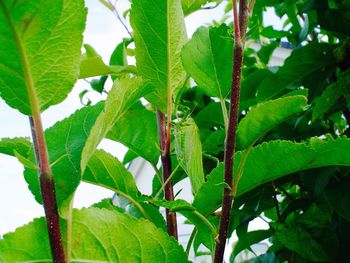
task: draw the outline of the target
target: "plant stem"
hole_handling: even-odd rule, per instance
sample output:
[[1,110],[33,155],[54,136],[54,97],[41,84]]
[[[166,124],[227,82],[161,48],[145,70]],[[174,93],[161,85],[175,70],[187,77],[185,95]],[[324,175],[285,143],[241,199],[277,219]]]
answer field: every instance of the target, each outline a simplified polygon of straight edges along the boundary
[[[232,201],[235,194],[232,190],[233,184],[232,185],[233,180],[234,158],[236,139],[236,132],[239,110],[240,87],[243,59],[243,49],[242,34],[245,34],[248,16],[248,8],[246,0],[241,0],[239,9],[240,9],[239,17],[238,18],[237,2],[236,0],[232,0],[233,6],[234,28],[234,50],[231,93],[229,116],[229,120],[226,138],[224,158],[224,180],[226,184],[230,186],[230,188],[225,188],[223,193],[222,208],[222,214],[220,220],[219,235],[216,244],[214,259],[214,263],[222,263],[225,249],[225,246],[230,219],[230,213],[232,205]],[[242,25],[239,25],[241,21]]]
[[49,161],[47,148],[43,131],[42,123],[40,113],[38,113],[29,118],[31,130],[34,146],[35,155],[39,170],[39,175],[40,185],[46,219],[50,243],[53,260],[53,262],[62,263],[66,262],[64,251],[62,243],[62,235],[61,237],[59,218],[56,199],[55,192],[55,188],[52,174]]
[[[171,176],[171,170],[170,147],[170,116],[168,116],[168,124],[166,123],[165,116],[161,111],[157,110],[157,115],[158,131],[160,143],[161,154],[161,158],[163,170],[163,182],[165,183],[164,194],[166,200],[174,200],[173,186],[170,178],[170,180],[167,179]],[[166,209],[166,217],[168,234],[172,236],[177,240],[178,239],[177,226],[176,213],[170,212],[169,209]]]

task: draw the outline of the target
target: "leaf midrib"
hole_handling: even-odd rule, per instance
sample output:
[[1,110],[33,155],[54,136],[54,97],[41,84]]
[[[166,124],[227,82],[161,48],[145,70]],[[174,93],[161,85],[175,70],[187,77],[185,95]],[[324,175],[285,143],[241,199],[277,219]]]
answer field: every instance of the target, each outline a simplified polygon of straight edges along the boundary
[[1,2],[0,0],[0,6],[4,13],[10,27],[13,32],[14,36],[15,43],[17,44],[19,52],[24,75],[23,78],[26,85],[27,91],[28,93],[31,112],[33,116],[38,116],[40,113],[39,105],[35,90],[35,86],[33,80],[31,71],[29,66],[29,62],[27,57],[25,48],[21,39],[17,31],[6,7],[2,0]]

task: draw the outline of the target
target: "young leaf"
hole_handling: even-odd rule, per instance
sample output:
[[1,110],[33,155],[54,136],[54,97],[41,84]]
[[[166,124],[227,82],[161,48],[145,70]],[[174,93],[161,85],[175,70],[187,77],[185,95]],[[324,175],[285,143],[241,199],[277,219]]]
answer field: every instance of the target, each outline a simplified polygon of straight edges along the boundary
[[[237,197],[265,183],[302,170],[334,165],[350,166],[350,156],[348,153],[350,149],[350,139],[344,138],[322,140],[317,138],[312,138],[310,141],[301,143],[294,143],[290,141],[273,141],[253,147],[247,158],[241,178],[238,185]],[[207,182],[200,188],[195,197],[193,205],[199,211],[205,215],[211,213],[220,206],[221,202],[223,188],[226,186],[223,183],[223,164],[221,163],[218,167],[214,169],[208,177]],[[238,164],[241,160],[243,152],[237,152],[235,157]],[[235,175],[239,167],[235,166]]]
[[[74,211],[73,215],[72,238],[71,242],[72,246],[72,262],[141,262],[150,263],[157,262],[176,263],[189,262],[183,248],[172,238],[167,235],[164,231],[157,228],[151,223],[145,220],[139,220],[116,211],[94,208],[90,208],[79,211]],[[46,224],[44,218],[39,218],[28,224],[5,236],[0,242],[0,262],[29,262],[34,259],[41,262],[52,262],[50,252]]]
[[[87,138],[96,120],[103,108],[103,104],[101,103],[94,106],[88,106],[77,111],[69,117],[57,123],[52,127],[46,130],[45,133],[49,154],[51,164],[55,163],[51,168],[55,179],[56,195],[59,208],[67,198],[69,198],[79,185],[81,179],[80,160],[82,151]],[[42,202],[38,176],[36,170],[26,168],[24,172],[24,176],[29,186],[29,188],[34,195],[36,200],[40,203]],[[34,153],[32,148],[28,158],[34,162]]]
[[195,32],[191,40],[189,40],[183,48],[181,53],[183,64],[186,70],[191,76],[206,95],[219,98],[225,98],[230,90],[232,79],[232,67],[233,45],[233,39],[229,32],[229,28],[224,24],[217,28],[211,28],[201,27]]
[[89,45],[85,44],[84,46],[86,50],[86,54],[83,54],[81,61],[80,68],[80,74],[79,78],[87,78],[97,76],[102,76],[112,74],[119,75],[117,74],[130,73],[136,73],[136,70],[132,67],[134,66],[120,65],[112,65],[110,66],[105,64],[102,59],[93,48]]
[[186,33],[183,13],[180,0],[171,0],[159,1],[156,3],[152,0],[133,0],[132,3],[130,15],[131,24],[135,32],[133,32],[136,50],[136,63],[139,74],[146,80],[149,81],[151,92],[144,97],[163,112],[167,112],[168,101],[175,100],[181,92],[186,79],[186,74],[182,66],[180,55],[181,49],[186,40]]
[[312,43],[294,50],[290,56],[286,59],[284,64],[276,73],[266,77],[258,87],[257,98],[260,102],[272,98],[274,98],[282,94],[288,86],[296,84],[301,84],[302,79],[310,75],[334,64],[336,62],[332,52],[335,47],[334,45],[323,43]]
[[26,158],[28,157],[30,149],[32,148],[32,144],[28,138],[20,137],[16,137],[18,138],[2,138],[0,141],[0,153],[15,157],[15,152]]
[[156,114],[144,108],[145,109],[141,109],[131,110],[127,111],[119,121],[115,124],[107,135],[107,138],[117,141],[123,144],[133,151],[133,152],[154,164],[157,164],[159,157],[159,142],[157,130],[157,125]]
[[137,197],[139,193],[133,177],[131,174],[118,159],[106,152],[101,150],[97,150],[91,158],[83,175],[83,181],[107,188],[116,192],[120,192],[133,198]]
[[180,164],[187,174],[189,176],[193,192],[196,193],[205,181],[203,168],[202,153],[202,147],[200,139],[198,127],[196,125],[193,119],[189,118],[183,123],[177,124],[175,131],[175,148],[177,155],[178,160]]
[[114,82],[112,89],[109,93],[106,101],[104,110],[97,119],[84,147],[81,160],[81,169],[83,173],[89,160],[93,154],[98,145],[101,141],[113,127],[115,124],[130,107],[138,100],[143,96],[144,90],[144,86],[143,81],[139,78],[136,77],[132,78],[123,78]]
[[275,100],[271,100],[258,105],[248,112],[248,113],[240,122],[238,126],[237,133],[237,143],[240,147],[244,149],[249,147],[253,145],[256,141],[270,130],[278,125],[290,117],[297,113],[301,112],[305,109],[307,102],[307,97],[298,95],[300,96],[289,96],[280,98]]
[[0,32],[1,38],[0,43],[1,47],[0,54],[0,89],[1,97],[12,107],[27,115],[32,115],[33,111],[43,111],[50,106],[62,102],[71,90],[78,77],[82,40],[82,36],[85,26],[86,11],[83,0],[72,1],[68,0],[59,0],[52,2],[28,1],[0,1]]

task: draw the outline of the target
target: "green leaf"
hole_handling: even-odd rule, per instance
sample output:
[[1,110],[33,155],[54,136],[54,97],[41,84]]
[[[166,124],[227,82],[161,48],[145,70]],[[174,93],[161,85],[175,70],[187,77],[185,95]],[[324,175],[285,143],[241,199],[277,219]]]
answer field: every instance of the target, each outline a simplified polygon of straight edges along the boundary
[[181,1],[182,5],[182,8],[185,15],[188,15],[192,13],[201,9],[201,7],[208,3],[219,3],[223,1],[221,0],[183,0]]
[[31,0],[18,2],[6,0],[0,2],[0,43],[1,47],[0,56],[0,87],[1,97],[12,107],[27,115],[31,115],[35,112],[44,110],[53,105],[62,102],[71,90],[78,77],[82,40],[82,36],[85,26],[86,11],[83,0],[72,1],[68,0],[59,0],[52,2]]
[[90,159],[88,163],[87,167],[83,175],[83,181],[107,188],[115,192],[121,192],[134,198],[138,196],[139,193],[136,184],[132,175],[117,158],[114,157],[110,154],[102,150],[97,150],[94,154]]
[[[56,191],[56,196],[59,208],[62,206],[64,201],[72,195],[80,183],[81,177],[80,163],[82,150],[96,120],[103,108],[103,104],[100,103],[94,106],[87,106],[77,111],[67,118],[57,123],[52,127],[45,131],[45,135],[51,164],[56,163],[51,167],[53,172]],[[24,176],[29,186],[29,188],[39,203],[42,203],[41,193],[38,179],[37,170],[30,169],[26,168],[24,172]],[[34,162],[34,153],[32,149],[29,155],[29,159]]]
[[246,233],[246,234],[243,239],[239,239],[235,245],[232,253],[230,257],[231,262],[233,262],[234,258],[242,251],[246,249],[250,249],[251,246],[264,240],[270,237],[273,233],[274,232],[270,229],[268,230],[259,230],[253,231]]
[[280,39],[286,37],[288,37],[290,34],[290,32],[286,31],[282,31],[276,30],[271,26],[267,26],[269,27],[264,27],[261,32],[261,35],[266,37],[269,38],[273,38]]
[[113,127],[115,124],[130,107],[143,96],[144,90],[144,86],[143,81],[139,78],[136,77],[132,78],[123,78],[114,82],[112,89],[109,93],[106,101],[104,110],[97,119],[84,147],[81,160],[81,170],[84,172],[89,160],[93,154],[98,145],[101,141]]
[[[176,263],[189,262],[183,248],[172,238],[167,235],[164,231],[157,228],[151,223],[145,220],[139,220],[118,212],[105,209],[90,208],[79,211],[74,211],[73,215],[72,252],[72,262],[128,262],[132,263],[141,262],[148,263],[159,262]],[[5,235],[3,240],[0,241],[0,261],[5,262],[29,262],[34,259],[41,262],[52,262],[45,219],[39,218],[9,234]]]
[[324,195],[326,199],[331,205],[334,210],[343,217],[349,221],[350,221],[350,193],[348,190],[350,186],[350,182],[349,180],[345,180],[335,185],[331,186],[325,191],[325,195]]
[[211,102],[204,108],[195,116],[195,121],[198,126],[200,129],[204,128],[209,129],[213,127],[224,127],[224,121],[221,107],[220,103],[215,102]]
[[276,73],[266,77],[258,87],[257,98],[260,102],[269,99],[274,98],[286,92],[287,88],[292,85],[301,85],[302,79],[316,72],[321,72],[325,68],[335,64],[335,59],[332,52],[335,47],[336,46],[324,43],[312,43],[294,50],[290,56],[286,59],[284,64]]
[[110,66],[105,64],[102,59],[93,48],[89,45],[85,44],[84,46],[86,50],[86,54],[83,55],[81,59],[80,70],[80,74],[79,78],[87,78],[97,76],[103,76],[111,74],[118,75],[128,73],[137,73],[133,66],[123,65],[112,65]]
[[240,122],[237,129],[237,142],[240,147],[244,149],[250,147],[260,138],[270,130],[278,125],[290,117],[297,113],[302,112],[305,108],[307,104],[307,97],[298,95],[300,96],[289,96],[280,98],[275,100],[271,100],[258,105],[249,111],[248,113]]
[[217,230],[207,218],[196,210],[193,206],[186,201],[181,199],[172,201],[159,200],[155,201],[155,204],[168,209],[172,212],[178,212],[191,222],[196,227],[198,231],[197,235],[198,235],[202,243],[209,249],[213,251],[215,243],[215,239],[217,234]]
[[15,138],[2,138],[0,141],[0,153],[15,157],[15,152],[26,158],[29,154],[30,149],[32,148],[32,144],[29,139],[29,138],[22,137],[19,137]]
[[178,160],[181,166],[189,176],[193,192],[196,193],[205,181],[204,173],[203,168],[202,151],[202,147],[200,139],[198,127],[196,125],[193,119],[190,118],[182,123],[178,124],[175,128],[175,148]]
[[[128,65],[127,60],[127,47],[131,42],[132,44],[133,40],[128,38],[124,38],[122,42],[117,45],[112,54],[110,58],[109,64],[113,66],[113,65],[126,66]],[[119,76],[113,75],[111,77],[113,81]]]
[[291,222],[288,224],[275,224],[275,235],[276,239],[289,249],[297,253],[302,257],[306,259],[318,262],[326,262],[330,260],[330,258],[322,247],[308,231],[301,225],[296,222]]
[[167,113],[168,97],[170,96],[169,101],[175,101],[180,94],[184,85],[186,78],[186,74],[182,66],[180,55],[181,49],[186,40],[186,33],[183,13],[180,0],[169,0],[156,2],[153,0],[133,0],[131,8],[130,17],[131,24],[134,30],[133,34],[136,50],[136,63],[139,74],[150,83],[150,92],[144,97],[162,111]]
[[338,81],[334,83],[327,87],[320,97],[316,98],[314,102],[315,106],[312,112],[312,121],[314,121],[321,116],[330,110],[336,103],[341,96],[347,92],[348,85],[350,84],[350,75],[349,73],[350,71],[346,71],[339,76]]
[[[335,165],[350,166],[350,156],[348,153],[350,150],[350,139],[344,138],[322,140],[317,138],[312,138],[310,141],[301,143],[294,143],[290,141],[273,141],[256,146],[252,148],[246,160],[242,175],[238,185],[237,197],[265,183],[299,171],[320,167]],[[224,167],[222,163],[211,172],[206,183],[201,187],[195,197],[193,205],[202,213],[205,215],[214,211],[221,205],[222,192],[225,186],[223,183],[223,177]],[[244,152],[237,152],[235,156],[235,163],[239,164]],[[235,175],[239,166],[235,165]]]
[[157,122],[155,113],[144,108],[142,109],[132,109],[126,112],[120,120],[115,124],[107,135],[107,138],[117,141],[123,144],[133,151],[133,152],[154,164],[157,164],[159,158],[160,152],[159,142],[157,130]]
[[186,70],[195,81],[205,94],[212,97],[223,98],[229,93],[231,87],[232,75],[233,38],[229,32],[229,28],[224,24],[217,28],[212,28],[200,27],[193,35],[192,39],[188,41],[181,52],[183,64]]

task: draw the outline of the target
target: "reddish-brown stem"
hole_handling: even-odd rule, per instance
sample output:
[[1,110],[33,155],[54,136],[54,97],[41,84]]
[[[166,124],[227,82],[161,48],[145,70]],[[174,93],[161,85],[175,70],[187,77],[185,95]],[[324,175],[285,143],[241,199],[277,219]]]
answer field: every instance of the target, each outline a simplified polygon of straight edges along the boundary
[[[165,183],[171,175],[171,169],[170,146],[170,120],[168,120],[168,124],[166,123],[165,114],[158,110],[157,113],[158,133],[160,142],[161,158],[163,174],[163,182]],[[169,235],[173,236],[176,240],[178,239],[177,224],[176,213],[171,212],[166,208],[166,212],[167,230]],[[170,179],[164,188],[165,200],[174,200],[173,186]]]
[[64,251],[62,243],[62,235],[61,237],[59,218],[56,199],[55,192],[55,188],[53,178],[51,171],[45,139],[42,126],[40,114],[37,116],[29,117],[31,130],[33,141],[36,160],[38,167],[39,178],[42,197],[50,243],[53,262],[62,263],[66,262]]
[[[245,34],[248,16],[247,4],[247,0],[241,0],[240,12],[238,18],[238,13],[236,0],[233,0],[234,33],[235,38],[232,77],[231,96],[228,127],[226,137],[224,159],[224,181],[229,187],[224,188],[222,204],[222,214],[220,220],[219,235],[217,239],[215,250],[214,261],[216,263],[222,263],[224,254],[227,236],[227,233],[230,221],[230,213],[232,206],[232,201],[236,193],[231,190],[237,188],[233,184],[234,157],[236,140],[236,132],[239,110],[240,87],[243,59],[243,47],[242,36]],[[242,25],[239,25],[241,21]]]

